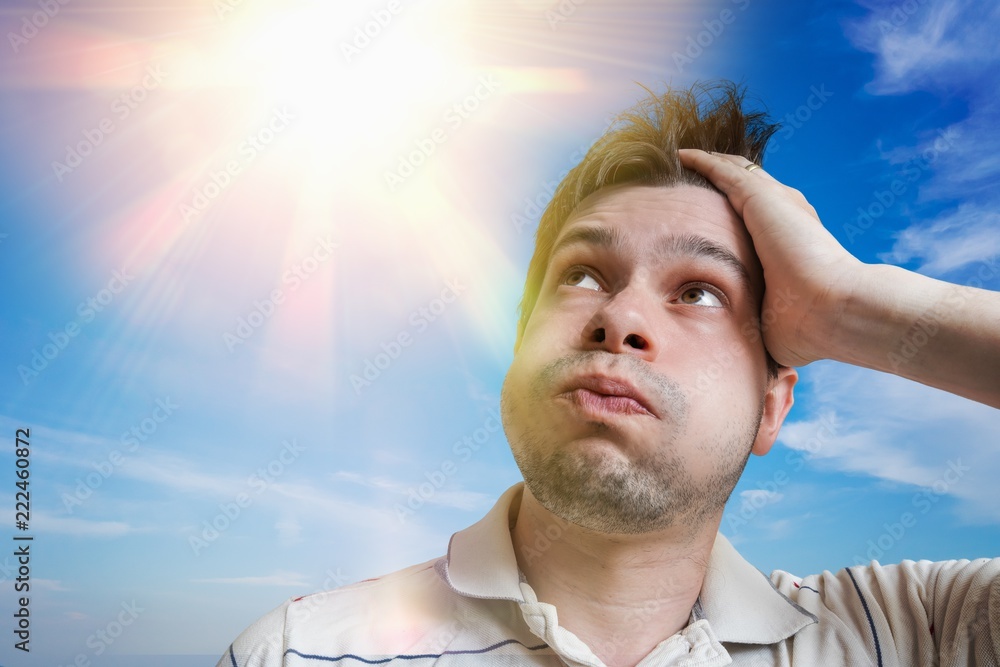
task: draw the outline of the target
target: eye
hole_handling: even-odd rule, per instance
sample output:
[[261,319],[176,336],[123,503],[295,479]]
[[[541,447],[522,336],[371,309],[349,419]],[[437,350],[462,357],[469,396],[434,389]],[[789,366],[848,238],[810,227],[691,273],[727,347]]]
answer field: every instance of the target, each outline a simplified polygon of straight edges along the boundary
[[602,289],[600,285],[586,270],[575,268],[568,271],[563,280],[563,284],[598,291]]
[[684,304],[712,307],[722,307],[723,304],[719,296],[706,288],[693,286],[687,288],[680,294],[679,301]]

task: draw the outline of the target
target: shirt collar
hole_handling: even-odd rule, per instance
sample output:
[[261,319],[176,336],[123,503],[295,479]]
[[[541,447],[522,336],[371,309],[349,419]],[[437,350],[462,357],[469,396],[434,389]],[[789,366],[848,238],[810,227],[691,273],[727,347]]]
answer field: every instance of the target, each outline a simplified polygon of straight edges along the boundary
[[[742,557],[723,535],[717,534],[699,598],[692,615],[694,620],[707,619],[718,639],[722,642],[772,644],[786,639],[805,627],[817,622],[816,618],[775,589],[770,580]],[[473,526],[452,535],[446,559],[441,564],[442,575],[456,592],[469,597],[525,601],[520,586],[520,575],[510,535],[510,529],[516,520],[524,484],[519,482],[505,492],[486,516]]]
[[442,574],[454,590],[462,595],[480,598],[507,599],[520,602],[524,601],[520,586],[520,575],[509,530],[516,521],[523,490],[523,483],[519,483],[507,490],[483,519],[468,528],[454,534],[450,540],[447,557],[444,562]]
[[770,579],[743,558],[720,532],[716,537],[694,615],[698,618],[708,619],[717,638],[723,642],[758,644],[773,644],[788,638],[807,626],[819,621],[816,617],[793,602],[775,588]]

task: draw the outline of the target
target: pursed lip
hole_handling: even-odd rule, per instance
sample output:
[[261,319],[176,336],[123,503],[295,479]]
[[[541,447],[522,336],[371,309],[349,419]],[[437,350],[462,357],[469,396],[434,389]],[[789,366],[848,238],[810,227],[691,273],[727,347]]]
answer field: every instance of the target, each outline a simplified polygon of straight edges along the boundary
[[564,385],[558,395],[572,398],[577,390],[583,390],[607,397],[618,397],[629,400],[635,409],[625,411],[639,413],[645,412],[659,419],[660,416],[646,396],[630,382],[623,378],[600,374],[589,374],[573,378]]

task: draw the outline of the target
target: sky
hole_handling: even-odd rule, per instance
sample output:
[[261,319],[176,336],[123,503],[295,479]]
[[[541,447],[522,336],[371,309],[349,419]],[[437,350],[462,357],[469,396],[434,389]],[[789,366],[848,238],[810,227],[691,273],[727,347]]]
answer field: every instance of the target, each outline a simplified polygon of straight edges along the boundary
[[[620,111],[653,90],[727,78],[745,85],[756,104],[782,123],[764,160],[768,173],[803,192],[841,243],[864,262],[893,264],[956,283],[1000,290],[1000,99],[1000,7],[988,0],[617,2],[609,0],[401,0],[348,3],[194,0],[148,5],[119,1],[0,2],[0,332],[4,359],[0,369],[0,493],[6,545],[0,552],[0,665],[132,665],[210,666],[245,626],[289,597],[376,576],[443,555],[451,534],[477,521],[519,476],[496,417],[501,383],[512,356],[517,306],[538,218],[556,183]],[[796,403],[771,454],[751,461],[723,516],[721,530],[756,567],[804,575],[875,560],[975,558],[1000,555],[1000,411],[888,375],[822,360],[801,369]],[[16,528],[17,470],[28,469],[30,516],[25,529]],[[30,654],[16,649],[15,621],[22,595],[29,597]],[[18,594],[16,548],[30,548],[30,591]],[[29,430],[27,463],[18,464],[17,430]]]

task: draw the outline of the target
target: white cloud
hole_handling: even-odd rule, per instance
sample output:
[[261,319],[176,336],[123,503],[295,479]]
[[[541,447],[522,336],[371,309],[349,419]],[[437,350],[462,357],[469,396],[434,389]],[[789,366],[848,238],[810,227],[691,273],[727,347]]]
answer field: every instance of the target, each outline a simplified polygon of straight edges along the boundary
[[[928,91],[953,103],[960,100],[968,109],[966,117],[934,131],[918,132],[919,139],[912,144],[879,151],[892,165],[902,165],[899,180],[905,186],[917,179],[917,205],[904,212],[911,220],[910,227],[897,233],[893,248],[879,257],[884,261],[900,264],[916,263],[916,271],[964,283],[981,268],[974,265],[993,262],[1000,253],[1000,198],[995,186],[1000,174],[1000,135],[995,131],[1000,119],[1000,103],[994,94],[1000,84],[1000,43],[994,34],[1000,22],[1000,5],[990,0],[899,1],[859,0],[871,13],[846,27],[846,34],[858,48],[875,54],[875,77],[866,90],[881,95]],[[948,210],[924,213],[924,204],[948,203]],[[988,287],[1000,285],[998,281],[983,283]]]
[[[931,479],[931,471],[920,464],[914,453],[891,447],[879,446],[886,435],[884,429],[865,429],[863,425],[855,422],[853,431],[837,432],[823,438],[819,419],[790,424],[785,428],[791,431],[791,435],[786,434],[778,438],[780,442],[791,448],[807,452],[807,459],[823,466],[848,472],[865,474],[884,479],[912,484],[921,484],[918,480]],[[809,437],[808,444],[802,444],[802,437]]]
[[776,492],[760,489],[740,491],[740,496],[744,504],[748,504],[756,508],[758,508],[778,502],[784,498],[783,494]]
[[413,495],[419,500],[421,505],[426,504],[442,506],[471,511],[489,508],[495,500],[493,496],[478,492],[448,489],[437,485],[425,478],[413,483],[407,483],[376,476],[368,476],[348,471],[338,471],[332,475],[335,480],[346,481],[366,487],[389,492],[407,499]]
[[910,0],[906,2],[863,2],[872,12],[861,20],[847,26],[847,35],[859,48],[876,54],[876,77],[868,86],[868,91],[877,94],[898,94],[929,87],[959,85],[971,82],[969,77],[975,70],[968,65],[994,61],[1000,53],[994,33],[1000,10],[991,0],[960,0],[925,2]]
[[232,475],[217,475],[204,473],[188,460],[147,448],[141,457],[137,456],[127,458],[121,467],[122,476],[153,484],[185,494],[199,493],[206,496],[229,497],[248,489],[245,477],[238,478]]
[[119,537],[134,532],[133,528],[126,523],[118,521],[91,521],[75,518],[65,518],[53,516],[49,514],[35,511],[32,515],[32,528],[41,533],[51,533],[87,537]]
[[[121,455],[123,463],[114,468],[113,474],[160,486],[186,494],[197,493],[212,496],[231,496],[246,489],[245,478],[206,474],[202,472],[189,460],[146,446],[134,453],[128,452],[121,443],[113,439],[68,430],[38,426],[32,426],[32,438],[48,443],[46,447],[33,449],[33,460],[81,469],[93,473],[95,464],[108,464],[110,452],[117,450]],[[0,415],[0,427],[7,425],[12,432],[16,423],[8,417]]]
[[796,523],[788,518],[783,518],[764,522],[754,528],[758,531],[758,537],[768,540],[783,540],[791,537]]
[[383,477],[371,475],[363,475],[357,472],[340,470],[331,474],[332,478],[336,481],[344,481],[370,488],[398,492],[401,486],[399,483]]
[[293,513],[304,526],[336,526],[338,534],[351,545],[351,555],[337,564],[352,574],[364,572],[368,576],[392,571],[445,553],[451,532],[465,525],[453,526],[442,520],[439,514],[425,507],[413,511],[401,518],[394,507],[403,498],[394,494],[385,499],[360,498],[330,491],[328,482],[321,487],[305,483],[275,484],[256,501],[263,508],[265,503],[283,513]]
[[[46,443],[45,447],[34,448],[31,455],[33,460],[63,465],[72,465],[83,468],[89,468],[93,462],[92,455],[94,451],[106,452],[116,443],[110,439],[83,433],[37,425],[30,427],[32,440]],[[24,428],[25,424],[6,416],[0,415],[0,426],[4,431],[13,433],[17,428]],[[88,454],[92,458],[82,458],[77,455]]]
[[958,209],[929,222],[918,223],[898,233],[892,250],[879,256],[883,261],[898,264],[919,260],[921,264],[915,269],[930,276],[945,276],[965,267],[981,263],[986,265],[992,277],[997,271],[991,268],[1000,254],[1000,214],[993,210],[986,210],[974,204],[961,204]]
[[[935,177],[920,191],[925,200],[936,198],[971,198],[981,201],[994,201],[997,196],[995,185],[1000,171],[1000,135],[996,130],[1000,117],[1000,101],[994,92],[1000,84],[1000,59],[989,68],[997,73],[990,81],[985,81],[982,86],[969,92],[967,102],[968,116],[926,137],[925,141],[917,150],[923,151],[934,147],[934,143],[942,136],[948,140],[949,146],[944,150],[935,152],[932,166]],[[953,92],[946,89],[938,92],[951,96]]]
[[302,525],[294,518],[286,518],[276,523],[275,528],[277,532],[279,543],[283,546],[291,546],[301,542]]
[[[804,390],[809,392],[808,403],[815,405],[814,416],[785,426],[778,441],[785,446],[809,452],[807,458],[817,467],[856,474],[862,474],[890,482],[920,488],[942,487],[942,479],[954,479],[956,469],[969,468],[943,491],[957,500],[960,514],[967,520],[1000,523],[1000,487],[994,481],[1000,466],[1000,452],[996,442],[1000,427],[1000,411],[980,404],[891,375],[831,362],[819,362],[802,370]],[[836,415],[835,428],[822,430],[819,415]]]
[[33,586],[43,590],[58,592],[65,592],[71,590],[63,585],[61,581],[41,578],[33,578],[32,581]]
[[250,586],[283,586],[295,588],[307,588],[310,580],[303,574],[292,572],[280,571],[270,575],[238,577],[193,579],[193,583]]

